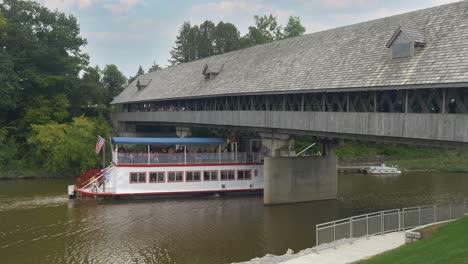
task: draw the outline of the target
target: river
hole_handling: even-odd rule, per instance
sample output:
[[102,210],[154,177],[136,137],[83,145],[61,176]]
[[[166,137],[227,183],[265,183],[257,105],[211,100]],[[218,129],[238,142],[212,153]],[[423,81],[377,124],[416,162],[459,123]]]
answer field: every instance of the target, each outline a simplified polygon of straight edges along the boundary
[[274,206],[263,206],[261,196],[217,197],[169,200],[95,201],[69,201],[66,196],[67,180],[34,180],[0,181],[0,263],[205,263],[225,263],[247,260],[267,254],[284,254],[288,248],[298,250],[313,246],[315,242],[315,225],[319,223],[378,210],[428,204],[438,201],[457,200],[468,198],[468,175],[445,173],[405,173],[400,176],[374,176],[358,174],[341,174],[338,178],[338,199],[334,200]]

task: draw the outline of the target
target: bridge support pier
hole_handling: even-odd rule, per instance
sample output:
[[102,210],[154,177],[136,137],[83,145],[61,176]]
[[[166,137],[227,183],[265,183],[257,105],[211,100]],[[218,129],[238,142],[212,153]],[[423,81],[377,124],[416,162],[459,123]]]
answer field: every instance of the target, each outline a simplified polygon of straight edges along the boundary
[[265,157],[264,164],[264,173],[265,177],[264,190],[264,204],[268,205],[311,201],[333,199],[337,198],[337,183],[336,156],[330,155],[319,157]]
[[190,137],[191,135],[191,129],[188,127],[176,127],[176,133],[177,137],[182,138]]
[[269,156],[273,157],[288,156],[294,155],[294,153],[289,150],[293,142],[289,135],[285,134],[276,134],[260,133],[260,135],[262,139],[262,145],[266,147],[266,148],[270,150]]

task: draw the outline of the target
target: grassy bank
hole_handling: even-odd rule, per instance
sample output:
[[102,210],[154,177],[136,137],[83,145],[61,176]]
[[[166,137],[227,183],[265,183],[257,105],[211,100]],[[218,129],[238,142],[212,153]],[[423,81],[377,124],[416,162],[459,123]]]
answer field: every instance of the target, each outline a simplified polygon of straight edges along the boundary
[[419,263],[468,263],[468,242],[466,230],[468,230],[468,217],[465,217],[464,219],[445,225],[437,229],[432,236],[415,243],[407,245],[395,250],[383,254],[361,263],[366,264],[406,263],[416,264]]
[[382,157],[386,163],[393,165],[397,165],[404,170],[429,170],[455,172],[468,172],[468,152],[462,150],[435,148],[420,146],[402,145],[374,144],[349,143],[337,148],[336,153],[339,159],[344,160],[363,159],[375,157]]

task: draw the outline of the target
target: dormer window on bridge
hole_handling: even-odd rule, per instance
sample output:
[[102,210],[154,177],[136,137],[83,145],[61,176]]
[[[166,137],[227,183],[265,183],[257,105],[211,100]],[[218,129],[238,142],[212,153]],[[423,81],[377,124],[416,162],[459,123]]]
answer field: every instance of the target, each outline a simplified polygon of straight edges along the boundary
[[404,29],[400,26],[388,42],[386,46],[389,50],[391,59],[412,57],[417,53],[417,51],[425,46],[426,42],[424,30],[414,30]]
[[138,91],[140,91],[147,87],[151,81],[151,79],[139,79],[137,82],[136,87],[137,85]]
[[215,78],[221,71],[224,65],[218,66],[218,67],[213,65],[209,66],[210,65],[206,64],[202,73],[205,76],[205,80],[211,80]]

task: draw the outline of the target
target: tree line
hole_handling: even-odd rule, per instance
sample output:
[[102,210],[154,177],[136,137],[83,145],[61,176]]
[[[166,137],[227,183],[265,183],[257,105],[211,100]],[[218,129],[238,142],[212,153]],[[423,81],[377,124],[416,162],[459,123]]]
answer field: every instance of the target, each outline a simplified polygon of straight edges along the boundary
[[254,16],[255,25],[248,28],[248,32],[242,37],[237,28],[231,23],[225,23],[222,21],[216,24],[209,20],[204,21],[202,24],[192,26],[189,21],[183,23],[176,38],[175,45],[170,52],[169,64],[173,65],[207,57],[257,45],[268,43],[277,40],[299,36],[304,34],[306,29],[300,22],[299,17],[294,16],[290,16],[285,28],[278,24],[276,17],[270,14],[262,16]]
[[[2,0],[0,6],[0,175],[12,170],[21,173],[25,170],[50,174],[76,174],[83,170],[100,164],[100,157],[93,153],[97,134],[107,139],[112,134],[109,121],[110,103],[124,88],[130,82],[146,72],[140,66],[135,76],[125,77],[116,65],[110,64],[101,69],[97,66],[90,66],[89,55],[83,52],[83,47],[87,44],[87,40],[80,36],[80,27],[77,20],[74,16],[51,10],[33,1],[11,0]],[[247,34],[241,37],[239,32],[233,24],[221,22],[217,24],[207,20],[200,25],[192,26],[187,21],[183,24],[176,39],[176,45],[170,54],[172,65],[294,36],[302,35],[306,29],[301,25],[298,17],[291,17],[284,28],[278,24],[274,16],[268,16],[255,16],[255,25],[250,27]],[[160,66],[154,63],[147,72],[161,70]]]
[[112,99],[122,91],[128,81],[115,65],[106,65],[103,70],[89,65],[89,56],[81,50],[87,42],[80,35],[80,29],[76,18],[56,11],[52,11],[33,1],[4,0],[0,5],[0,171],[16,170],[32,170],[50,173],[76,173],[88,167],[98,165],[100,159],[93,153],[96,135],[109,136],[111,131],[109,123],[106,119]]
[[[248,32],[242,37],[239,31],[234,24],[221,21],[216,24],[210,20],[206,20],[199,25],[193,25],[188,21],[184,22],[180,28],[173,47],[169,53],[170,57],[168,61],[171,65],[175,65],[224,53],[257,45],[264,44],[277,40],[300,36],[304,34],[306,30],[304,26],[300,23],[300,18],[296,16],[290,16],[287,23],[284,27],[277,22],[277,18],[271,14],[262,16],[254,15],[254,25],[248,27]],[[140,66],[136,74],[128,79],[130,83],[145,72],[141,66]],[[163,68],[153,62],[152,66],[147,72],[152,72]]]

